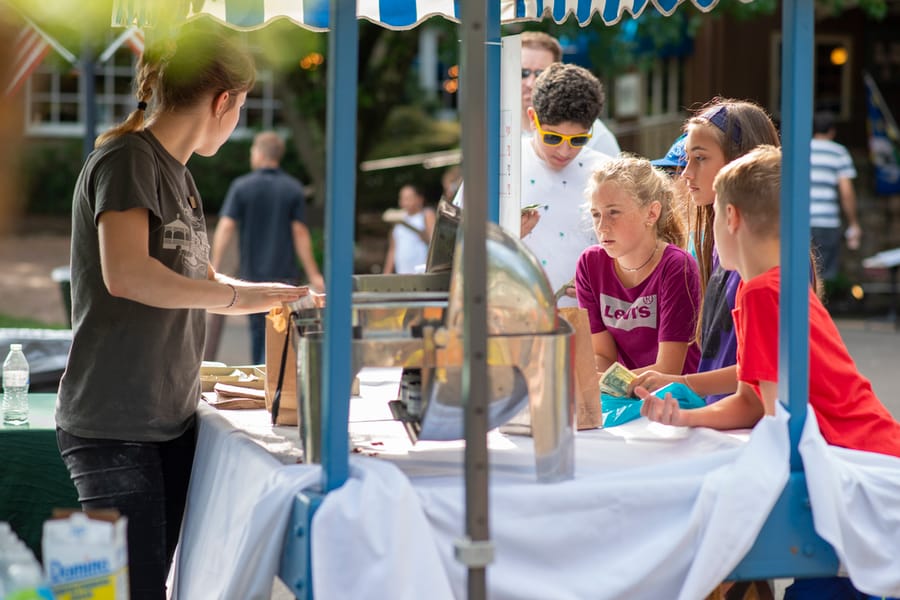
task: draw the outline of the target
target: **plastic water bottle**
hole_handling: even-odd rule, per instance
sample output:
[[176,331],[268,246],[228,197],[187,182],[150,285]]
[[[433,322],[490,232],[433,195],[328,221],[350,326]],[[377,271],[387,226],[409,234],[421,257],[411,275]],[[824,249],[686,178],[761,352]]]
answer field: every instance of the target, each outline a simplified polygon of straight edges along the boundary
[[0,523],[0,595],[5,600],[53,600],[53,595],[50,588],[46,582],[41,566],[30,549],[12,532],[7,523]]
[[27,423],[29,418],[29,410],[27,397],[29,385],[29,366],[20,344],[11,344],[9,353],[4,361],[2,373],[3,385],[3,424],[8,425],[22,425]]

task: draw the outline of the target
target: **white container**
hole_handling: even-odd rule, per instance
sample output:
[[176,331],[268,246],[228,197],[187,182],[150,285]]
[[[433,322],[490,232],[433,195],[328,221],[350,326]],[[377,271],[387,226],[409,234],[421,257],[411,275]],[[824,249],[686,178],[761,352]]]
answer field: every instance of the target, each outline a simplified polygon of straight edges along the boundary
[[93,519],[80,512],[74,512],[67,518],[49,520],[44,522],[42,544],[45,574],[56,600],[129,600],[127,545],[126,537],[127,519],[121,516],[112,521]]

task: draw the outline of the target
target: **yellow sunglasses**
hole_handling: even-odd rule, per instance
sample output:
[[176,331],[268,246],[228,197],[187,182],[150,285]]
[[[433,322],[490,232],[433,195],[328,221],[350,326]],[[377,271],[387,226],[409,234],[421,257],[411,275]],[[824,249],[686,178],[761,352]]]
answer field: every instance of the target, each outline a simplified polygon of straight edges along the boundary
[[580,148],[587,145],[592,136],[592,130],[587,133],[570,135],[566,135],[553,132],[544,131],[542,128],[536,113],[533,113],[533,119],[538,133],[541,137],[541,140],[545,145],[553,147],[558,146],[564,142],[568,142],[571,147],[576,148]]

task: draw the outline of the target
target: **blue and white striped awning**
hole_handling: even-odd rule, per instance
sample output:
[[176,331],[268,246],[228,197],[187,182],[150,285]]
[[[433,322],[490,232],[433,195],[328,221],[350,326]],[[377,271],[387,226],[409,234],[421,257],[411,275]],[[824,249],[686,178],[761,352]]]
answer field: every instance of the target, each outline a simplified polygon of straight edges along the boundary
[[[689,0],[497,0],[501,6],[501,21],[505,23],[540,20],[551,18],[558,23],[574,17],[582,26],[597,16],[607,24],[615,24],[626,14],[637,17],[652,4],[663,15],[671,15],[679,5]],[[286,18],[310,30],[324,30],[328,28],[329,1],[324,0],[194,0],[184,4],[193,5],[185,17],[207,14],[235,28],[252,29],[261,27],[274,19]],[[357,16],[392,29],[408,29],[433,16],[441,16],[454,21],[460,21],[461,0],[357,0]],[[112,24],[121,26],[146,24],[152,0],[116,0]],[[718,0],[690,0],[700,11],[709,11],[717,4]]]

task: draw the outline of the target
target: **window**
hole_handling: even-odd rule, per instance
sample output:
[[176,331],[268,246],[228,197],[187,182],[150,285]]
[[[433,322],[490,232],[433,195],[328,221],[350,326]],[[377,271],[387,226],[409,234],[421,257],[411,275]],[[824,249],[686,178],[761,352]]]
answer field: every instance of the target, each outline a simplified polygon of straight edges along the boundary
[[[82,137],[85,133],[85,107],[82,100],[82,79],[79,71],[74,68],[63,72],[45,64],[36,70],[25,85],[25,135],[40,137]],[[124,119],[136,106],[132,88],[132,80],[136,58],[127,47],[123,46],[105,63],[95,65],[95,91],[97,134]],[[259,71],[255,88],[249,93],[234,138],[250,138],[255,130],[274,128],[282,124],[280,113],[281,102],[274,97],[273,77],[271,71]]]
[[630,73],[617,77],[612,100],[614,117],[619,118],[651,118],[656,117],[664,119],[674,114],[681,118],[680,105],[682,66],[682,60],[679,56],[654,60],[650,69],[636,73]]
[[[848,120],[851,115],[851,78],[853,54],[851,36],[843,35],[824,34],[815,36],[813,61],[814,65],[814,111],[827,110],[837,115],[840,120]],[[782,38],[780,32],[772,33],[770,67],[770,107],[781,107],[781,50]]]

